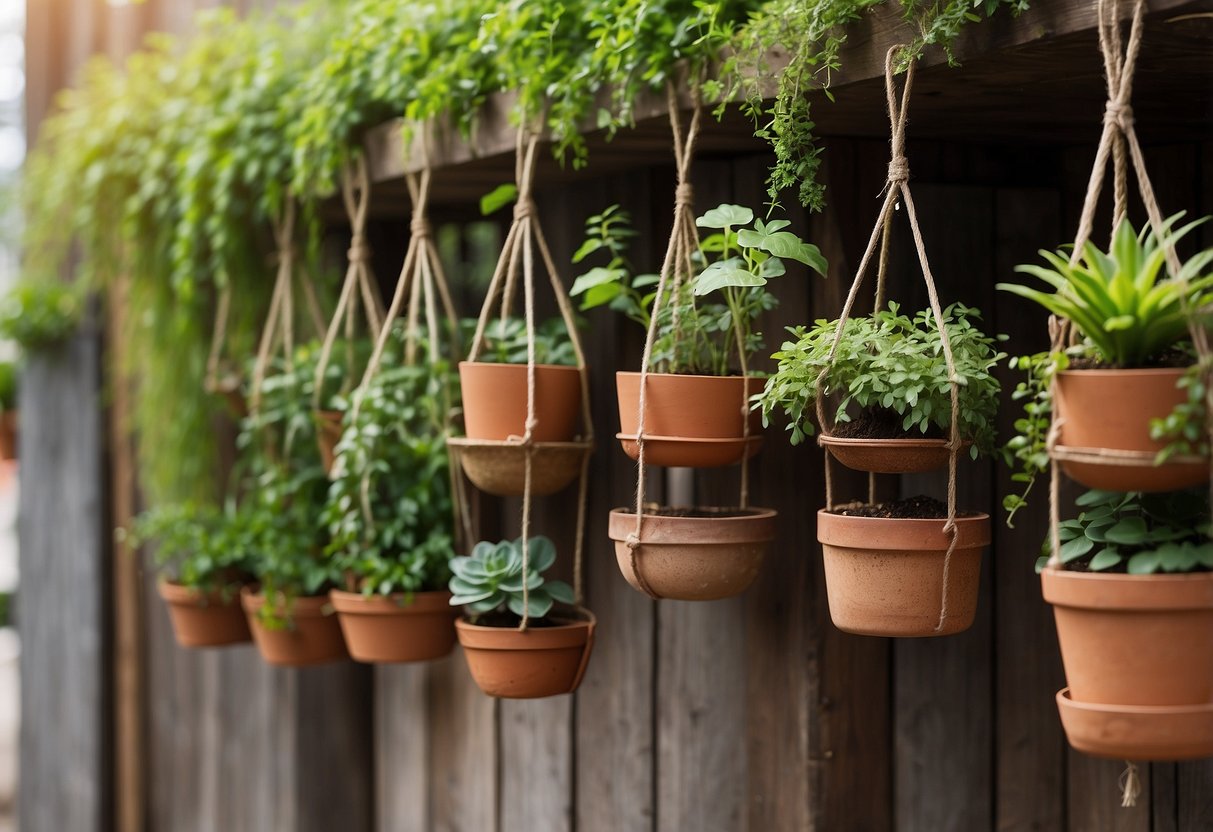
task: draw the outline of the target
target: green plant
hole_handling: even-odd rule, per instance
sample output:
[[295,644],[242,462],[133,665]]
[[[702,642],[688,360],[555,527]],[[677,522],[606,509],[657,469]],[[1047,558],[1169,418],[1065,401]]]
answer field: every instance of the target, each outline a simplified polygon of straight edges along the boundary
[[[754,330],[758,317],[778,303],[765,286],[771,279],[786,275],[788,261],[800,262],[823,276],[827,265],[818,248],[786,230],[789,221],[756,219],[751,208],[723,203],[696,219],[697,225],[714,231],[701,239],[693,259],[698,274],[678,290],[668,289],[660,311],[651,365],[663,372],[728,375],[733,356],[744,355],[747,368],[762,345],[762,335]],[[576,263],[601,250],[610,254],[609,264],[592,269],[577,278],[569,294],[582,297],[582,310],[607,305],[648,329],[656,291],[646,291],[659,281],[654,274],[636,274],[626,256],[628,240],[634,236],[628,213],[613,205],[587,221],[587,239],[573,256]],[[695,299],[718,292],[725,303],[707,304]]]
[[1207,457],[1210,453],[1209,436],[1207,430],[1208,390],[1209,367],[1199,362],[1192,364],[1176,384],[1186,392],[1187,400],[1179,404],[1165,418],[1151,420],[1150,433],[1153,440],[1167,443],[1156,457],[1156,464],[1161,464],[1178,455]]
[[[450,567],[453,574],[449,586],[452,594],[451,606],[465,606],[473,622],[488,614],[495,614],[491,625],[516,626],[525,609],[530,619],[537,621],[548,615],[555,601],[571,604],[575,602],[572,590],[564,581],[545,580],[543,573],[556,561],[555,545],[545,536],[534,536],[528,542],[528,567],[524,580],[523,569],[523,552],[521,538],[513,541],[503,540],[496,544],[484,540],[476,544],[471,555],[451,558]],[[527,603],[524,608],[523,593],[524,582],[527,588]]]
[[1003,460],[1009,467],[1018,468],[1012,475],[1012,481],[1025,484],[1021,493],[1004,495],[1003,502],[1008,527],[1013,527],[1014,515],[1027,504],[1027,498],[1038,476],[1046,472],[1050,466],[1047,444],[1052,415],[1052,382],[1056,373],[1065,370],[1069,364],[1069,356],[1066,352],[1047,353],[1010,357],[1008,367],[1023,372],[1026,377],[1017,384],[1011,399],[1023,403],[1023,415],[1016,420],[1014,427],[1016,433],[1001,450]]
[[[1117,572],[1139,575],[1162,573],[1181,573],[1213,570],[1213,542],[1209,538],[1210,528],[1208,494],[1204,490],[1155,494],[1125,494],[1093,490],[1080,495],[1075,504],[1085,509],[1077,518],[1064,521],[1059,525],[1060,559],[1065,569],[1078,571]],[[1038,572],[1047,563],[1050,541],[1046,540],[1037,567]]]
[[[510,318],[494,319],[487,324],[480,360],[494,363],[525,364],[528,360],[528,340],[525,322],[522,318]],[[576,364],[576,355],[562,318],[553,318],[539,323],[535,328],[535,361],[539,364],[551,364],[572,366]]]
[[1213,260],[1213,249],[1204,250],[1183,263],[1177,275],[1166,274],[1166,247],[1173,246],[1204,219],[1173,230],[1182,213],[1166,220],[1158,235],[1151,227],[1139,235],[1127,218],[1118,223],[1109,251],[1103,252],[1089,241],[1084,246],[1081,261],[1071,265],[1065,249],[1056,252],[1040,251],[1050,266],[1020,265],[1015,270],[1038,277],[1054,289],[1051,293],[1016,284],[998,284],[997,288],[1032,300],[1059,317],[1071,322],[1091,344],[1095,359],[1112,367],[1142,367],[1157,359],[1188,337],[1189,311],[1201,309],[1213,301],[1213,273],[1203,273]]
[[385,368],[362,393],[358,415],[348,422],[337,448],[337,458],[323,518],[332,536],[329,546],[335,584],[344,583],[368,595],[442,590],[450,579],[449,563],[454,547],[454,523],[450,464],[445,442],[447,421],[459,383],[447,364]]
[[13,340],[27,350],[45,349],[63,341],[74,333],[79,324],[83,306],[80,287],[56,280],[23,280],[14,285],[0,302],[0,337]]
[[255,519],[253,513],[244,508],[229,506],[223,509],[190,503],[160,505],[147,511],[136,518],[129,531],[119,530],[119,538],[124,539],[133,547],[155,544],[154,557],[157,567],[172,581],[204,593],[218,593],[229,601],[249,578]]
[[[888,308],[868,317],[848,319],[832,364],[829,359],[839,322],[819,320],[812,328],[798,327],[789,330],[793,338],[772,356],[780,363],[759,398],[765,423],[777,408],[788,418],[791,444],[798,444],[814,433],[812,418],[817,395],[816,381],[824,369],[822,394],[841,396],[833,420],[844,424],[857,415],[892,423],[902,432],[947,434],[951,427],[951,382],[942,350],[942,339],[931,310],[925,310],[910,318],[893,302]],[[975,326],[980,313],[959,303],[948,306],[943,315],[959,383],[959,435],[972,443],[970,453],[974,457],[993,448],[1000,384],[991,371],[1005,355],[995,350],[995,339],[985,335]]]
[[17,406],[17,398],[18,376],[16,364],[11,361],[0,361],[0,412],[16,410]]

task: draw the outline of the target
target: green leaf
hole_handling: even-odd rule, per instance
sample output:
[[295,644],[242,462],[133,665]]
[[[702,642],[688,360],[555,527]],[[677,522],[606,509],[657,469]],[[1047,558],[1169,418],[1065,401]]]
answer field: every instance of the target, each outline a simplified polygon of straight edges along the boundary
[[722,229],[728,227],[736,228],[747,225],[754,219],[753,212],[750,208],[732,204],[723,204],[707,211],[695,221],[698,227]]
[[1125,545],[1139,545],[1147,539],[1149,529],[1145,520],[1139,517],[1127,517],[1122,519],[1106,531],[1106,539],[1110,542]]
[[517,198],[517,186],[511,183],[499,185],[480,199],[480,208],[482,216],[488,216],[513,203]]
[[1093,556],[1089,563],[1089,568],[1093,571],[1103,571],[1111,568],[1119,564],[1123,559],[1118,550],[1114,548],[1110,547],[1102,550]]
[[726,287],[747,287],[762,286],[766,284],[766,279],[737,266],[731,266],[726,263],[713,263],[697,277],[693,285],[695,296],[702,296]]

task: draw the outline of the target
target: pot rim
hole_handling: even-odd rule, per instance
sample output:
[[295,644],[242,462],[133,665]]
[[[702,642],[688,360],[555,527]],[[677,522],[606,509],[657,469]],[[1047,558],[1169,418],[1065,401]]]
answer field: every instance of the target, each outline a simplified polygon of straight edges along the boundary
[[[729,375],[725,376],[697,374],[667,373],[650,372],[645,373],[646,380],[651,379],[665,380],[670,379],[682,379],[699,381],[704,383],[721,382],[735,382],[745,379],[751,381],[765,381],[765,377],[754,373]],[[616,370],[617,379],[623,377],[637,377],[641,375],[640,371],[634,371]]]
[[[309,617],[327,617],[333,613],[324,611],[324,607],[331,605],[328,592],[321,595],[297,595],[291,598],[290,618]],[[268,603],[268,599],[258,586],[247,585],[242,587],[240,595],[243,608],[249,613],[255,613]]]
[[1075,700],[1072,696],[1069,685],[1058,691],[1055,697],[1060,706],[1104,714],[1162,715],[1179,714],[1197,714],[1205,712],[1213,716],[1213,703],[1206,703],[1175,705],[1128,705],[1101,703]]
[[[777,510],[761,507],[745,508],[751,514],[728,517],[669,517],[646,513],[643,514],[644,545],[662,545],[711,544],[724,545],[768,542],[774,539]],[[612,540],[622,542],[635,530],[636,514],[630,507],[619,507],[611,510],[609,515],[608,532]]]
[[[454,620],[460,643],[466,648],[499,651],[521,651],[563,649],[574,647],[584,647],[592,638],[597,622],[596,615],[584,609],[585,618],[574,618],[568,615],[558,615],[550,617],[559,623],[554,626],[529,629],[524,632],[515,627],[500,627],[475,624],[462,615]],[[519,639],[530,639],[530,644],[518,644]]]
[[[945,551],[949,544],[949,537],[943,529],[947,522],[945,518],[884,518],[840,515],[823,508],[817,511],[817,541],[825,545],[855,551]],[[959,532],[958,550],[980,549],[990,545],[992,538],[989,513],[981,513],[955,517]],[[864,544],[858,544],[855,538],[863,538]]]
[[[458,614],[458,609],[449,605],[449,599],[454,595],[448,590],[432,590],[409,593],[399,592],[385,596],[377,594],[368,597],[360,592],[335,589],[329,591],[329,598],[337,614],[380,616],[432,615],[447,612],[453,617]],[[408,604],[401,604],[397,602],[406,596],[412,599]]]
[[[653,442],[670,442],[705,445],[734,445],[751,444],[762,441],[765,437],[761,433],[753,434],[748,437],[737,436],[733,437],[691,437],[675,435],[655,435],[646,433],[644,438],[646,443]],[[618,441],[638,442],[638,435],[619,432],[614,436]]]
[[1070,571],[1047,565],[1041,572],[1042,593],[1045,601],[1055,606],[1111,612],[1137,610],[1144,611],[1213,610],[1213,572],[1198,572],[1174,574],[1131,575],[1123,573],[1098,573]]
[[1070,376],[1080,378],[1118,377],[1123,378],[1130,376],[1152,377],[1157,376],[1181,376],[1192,368],[1188,367],[1119,368],[1101,368],[1069,369],[1058,372],[1059,378]]
[[[457,365],[461,371],[467,365],[485,368],[508,368],[515,369],[525,372],[527,368],[527,363],[515,363],[461,360]],[[574,365],[561,365],[541,363],[534,364],[536,370],[570,371],[576,373],[580,373],[582,369]]]
[[[205,591],[195,587],[187,587],[179,582],[164,578],[160,578],[157,582],[158,595],[166,602],[172,604],[191,604],[197,606],[240,606],[240,597],[244,587],[232,593],[230,598],[225,599],[222,592],[217,590]],[[201,601],[207,601],[204,605]]]
[[[948,445],[948,440],[936,438],[890,438],[886,439],[870,438],[850,438],[838,437],[824,433],[820,433],[818,441],[824,445],[832,445],[856,447],[913,448],[919,448],[928,447],[933,448],[942,447]],[[970,446],[973,441],[965,439],[961,441],[963,446]]]

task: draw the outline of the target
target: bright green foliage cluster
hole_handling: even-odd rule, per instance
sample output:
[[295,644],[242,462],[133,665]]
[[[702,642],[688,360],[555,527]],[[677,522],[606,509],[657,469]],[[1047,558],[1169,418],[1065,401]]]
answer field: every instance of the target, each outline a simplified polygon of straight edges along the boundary
[[0,412],[15,410],[17,406],[17,397],[18,375],[16,363],[11,361],[0,361]]
[[1003,502],[1008,527],[1013,527],[1014,514],[1027,504],[1027,498],[1038,476],[1046,472],[1050,466],[1047,444],[1052,415],[1052,382],[1056,373],[1068,368],[1069,356],[1065,353],[1041,353],[1033,355],[1014,356],[1009,359],[1008,366],[1023,373],[1025,378],[1017,384],[1011,399],[1023,403],[1023,415],[1015,421],[1015,434],[1002,449],[1003,460],[1008,466],[1019,469],[1012,474],[1012,481],[1024,484],[1021,493],[1004,495]]
[[189,503],[159,505],[137,517],[129,532],[118,532],[134,547],[150,543],[155,545],[155,562],[170,578],[181,585],[208,593],[215,592],[231,597],[250,576],[254,553],[259,545],[259,533],[267,519],[246,507],[221,509]]
[[452,498],[452,475],[445,441],[448,415],[455,404],[459,383],[447,364],[432,367],[391,366],[382,370],[362,393],[358,415],[349,417],[339,444],[323,519],[332,537],[329,546],[334,583],[370,594],[406,593],[444,589],[450,576],[448,563],[454,552],[455,519]]
[[1213,261],[1213,249],[1204,250],[1183,263],[1178,274],[1168,275],[1165,252],[1204,219],[1173,229],[1182,215],[1175,215],[1164,222],[1160,236],[1151,228],[1138,234],[1126,217],[1115,229],[1111,246],[1106,253],[1087,241],[1080,262],[1070,265],[1068,251],[1040,252],[1050,266],[1020,265],[1016,270],[1039,278],[1055,290],[1051,293],[1016,284],[998,284],[998,288],[1035,301],[1053,314],[1072,323],[1092,345],[1095,359],[1113,367],[1140,367],[1161,356],[1188,336],[1189,310],[1204,309],[1213,299],[1213,271],[1205,272]]
[[44,349],[64,341],[74,333],[79,324],[83,306],[80,292],[76,286],[56,281],[37,282],[26,280],[17,283],[0,301],[0,337],[17,343],[26,350]]
[[[1085,493],[1076,500],[1077,505],[1085,509],[1077,518],[1064,521],[1059,525],[1060,557],[1064,569],[1100,572],[1126,572],[1130,574],[1181,573],[1213,570],[1213,541],[1209,537],[1210,525],[1208,495],[1205,491],[1177,492],[1158,494],[1126,494],[1094,490]],[[1046,539],[1043,554],[1038,562],[1038,571],[1047,563],[1050,544]]]
[[[454,606],[464,605],[474,622],[480,616],[490,613],[511,613],[520,619],[525,610],[530,619],[541,619],[548,614],[556,601],[571,604],[575,601],[571,587],[563,581],[546,580],[542,575],[555,562],[556,550],[551,540],[543,536],[534,536],[528,542],[526,571],[524,576],[522,539],[504,540],[494,544],[484,540],[476,544],[471,555],[452,558],[450,565],[453,574],[449,586],[453,596],[450,603]],[[528,592],[524,606],[524,583]]]
[[[494,319],[487,323],[481,353],[477,359],[486,362],[514,364],[524,364],[528,362],[528,341],[525,320],[521,318],[508,317],[504,319]],[[533,339],[536,364],[576,365],[576,356],[563,319],[558,317],[543,321],[536,325]]]
[[[924,310],[912,318],[901,313],[897,303],[868,317],[848,319],[832,365],[829,359],[839,322],[820,320],[811,328],[797,327],[789,330],[795,340],[785,342],[773,356],[779,363],[778,371],[769,378],[760,399],[765,422],[777,408],[788,418],[792,445],[812,435],[817,378],[826,369],[822,394],[841,396],[834,419],[840,423],[852,419],[852,406],[861,411],[890,411],[896,414],[904,431],[926,433],[934,428],[947,434],[951,428],[951,387],[940,334],[931,310]],[[958,303],[944,309],[944,320],[959,382],[960,437],[972,442],[971,455],[993,449],[1000,385],[992,370],[1005,355],[995,350],[995,340],[978,330],[979,312]]]

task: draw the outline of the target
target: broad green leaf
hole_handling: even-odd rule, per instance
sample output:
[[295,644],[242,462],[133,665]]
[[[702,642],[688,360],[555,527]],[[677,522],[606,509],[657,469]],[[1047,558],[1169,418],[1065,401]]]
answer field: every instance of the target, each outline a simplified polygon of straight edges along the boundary
[[753,212],[750,208],[732,204],[723,204],[707,211],[695,221],[698,227],[722,229],[728,227],[736,228],[747,225],[754,219]]

